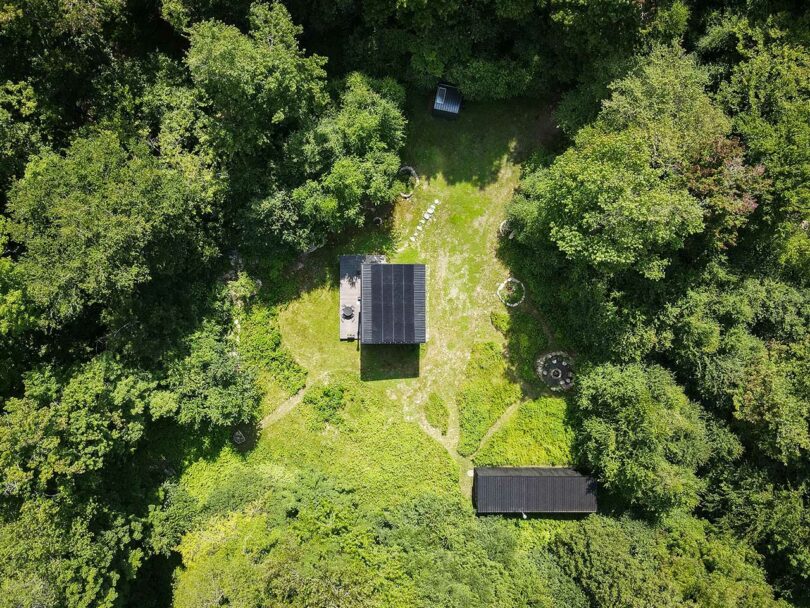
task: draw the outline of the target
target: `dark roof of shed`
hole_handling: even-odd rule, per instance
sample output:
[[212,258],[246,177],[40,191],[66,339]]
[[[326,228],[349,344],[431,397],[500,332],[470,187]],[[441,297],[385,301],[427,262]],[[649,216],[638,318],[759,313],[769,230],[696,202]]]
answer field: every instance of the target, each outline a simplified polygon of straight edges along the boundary
[[361,344],[417,344],[426,342],[426,279],[425,266],[421,264],[363,264],[361,284]]
[[478,514],[497,513],[587,513],[596,512],[596,482],[591,478],[580,474],[573,469],[553,467],[481,467],[474,470],[474,499]]
[[[444,83],[440,83],[437,87],[433,102],[433,111],[445,112],[454,114],[458,114],[460,110],[462,99],[461,91],[457,87]],[[440,102],[439,97],[439,89],[445,88],[444,102]]]

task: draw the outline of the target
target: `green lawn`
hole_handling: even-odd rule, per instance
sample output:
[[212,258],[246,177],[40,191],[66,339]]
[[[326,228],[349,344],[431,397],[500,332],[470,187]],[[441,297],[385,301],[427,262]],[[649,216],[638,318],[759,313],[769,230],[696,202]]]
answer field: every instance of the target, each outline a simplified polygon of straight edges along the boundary
[[[280,492],[305,472],[350,490],[360,509],[373,513],[429,494],[460,502],[470,517],[468,457],[487,464],[563,464],[568,460],[571,440],[561,399],[538,399],[541,389],[532,377],[533,358],[550,347],[547,332],[531,304],[508,310],[495,295],[498,284],[511,274],[499,253],[498,227],[519,176],[519,162],[526,151],[538,145],[543,122],[532,105],[469,105],[458,121],[446,122],[431,118],[420,99],[410,101],[409,141],[402,159],[417,169],[421,180],[411,200],[400,200],[380,214],[384,224],[342,237],[307,257],[302,266],[287,272],[292,278],[284,294],[263,294],[245,319],[240,348],[269,361],[259,366],[265,419],[256,447],[242,455],[228,445],[216,457],[196,462],[182,476],[181,485],[205,512],[196,529],[225,529],[251,519],[240,516],[269,493]],[[420,347],[359,348],[356,343],[337,340],[337,258],[341,253],[382,252],[392,261],[420,261],[428,265],[428,343]],[[441,204],[415,241],[409,240],[424,212],[437,199]],[[184,558],[193,561],[200,536],[192,531]],[[537,521],[518,524],[533,534],[554,528]],[[256,320],[266,324],[268,331],[257,329]]]

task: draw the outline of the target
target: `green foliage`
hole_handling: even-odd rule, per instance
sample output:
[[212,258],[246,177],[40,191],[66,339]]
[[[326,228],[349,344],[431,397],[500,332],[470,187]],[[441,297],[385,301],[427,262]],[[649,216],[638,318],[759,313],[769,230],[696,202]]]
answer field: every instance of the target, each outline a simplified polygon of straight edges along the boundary
[[526,177],[510,212],[519,227],[518,239],[525,245],[548,238],[571,262],[609,274],[632,270],[649,279],[661,279],[673,253],[683,246],[686,238],[702,230],[702,214],[699,202],[669,177],[664,169],[653,164],[649,139],[636,130],[615,134],[586,128],[577,135],[575,147],[558,157],[551,166]]
[[488,342],[475,344],[465,371],[465,380],[457,395],[457,403],[460,421],[459,453],[465,455],[472,454],[477,448],[485,433],[505,410],[520,399],[520,388],[506,376],[506,366],[503,360],[501,347],[497,344]]
[[605,488],[640,510],[660,516],[673,509],[694,509],[705,484],[696,475],[696,469],[707,461],[711,451],[699,406],[688,400],[669,373],[659,367],[602,365],[589,371],[578,379],[577,414],[579,421],[578,449],[580,458],[594,472]]
[[93,500],[80,505],[67,501],[55,501],[40,497],[25,503],[14,521],[2,521],[0,527],[0,608],[55,608],[63,606],[113,608],[120,599],[117,588],[122,581],[133,576],[140,563],[142,552],[129,546],[140,534],[138,525],[129,523],[126,517],[108,511]]
[[729,110],[736,114],[735,125],[745,139],[751,159],[762,164],[771,183],[770,194],[773,202],[762,211],[771,224],[768,228],[771,238],[766,241],[766,247],[777,249],[780,266],[791,278],[806,285],[810,263],[810,239],[806,225],[810,219],[810,152],[810,54],[805,47],[777,42],[767,45],[761,43],[747,53],[746,60],[735,67],[729,80],[722,85],[720,95]]
[[73,477],[98,472],[112,460],[132,452],[144,432],[144,415],[152,385],[140,374],[130,372],[109,357],[101,356],[71,372],[61,373],[48,367],[25,375],[25,396],[8,400],[4,405],[5,414],[0,417],[0,464],[6,495],[25,495],[30,490],[42,491],[56,483],[69,483]]
[[534,367],[536,358],[539,354],[548,350],[549,346],[548,341],[541,327],[537,327],[539,322],[523,309],[511,309],[509,313],[501,312],[491,314],[491,321],[493,325],[507,340],[506,353],[510,364],[514,366],[518,376],[525,382],[537,382],[537,374]]
[[250,10],[250,35],[244,35],[236,27],[208,20],[194,25],[189,30],[190,47],[186,60],[194,85],[204,93],[206,105],[221,130],[217,135],[217,149],[227,159],[234,155],[249,155],[266,145],[277,143],[279,134],[294,127],[321,110],[326,102],[324,87],[324,60],[316,56],[308,57],[299,49],[297,39],[301,32],[300,27],[294,25],[286,8],[280,3],[267,4],[255,3]]
[[564,399],[552,398],[542,398],[523,403],[517,413],[498,431],[489,440],[475,457],[476,464],[484,466],[510,466],[569,465],[573,460],[571,450],[574,438],[573,431],[568,422],[567,404]]
[[645,608],[652,605],[661,606],[677,606],[673,581],[667,577],[657,550],[655,531],[642,523],[627,519],[616,520],[598,516],[590,516],[576,528],[554,542],[554,552],[557,560],[564,573],[574,578],[594,604],[600,606],[620,605],[632,608]]
[[177,169],[165,166],[142,145],[136,142],[125,145],[111,132],[100,132],[92,136],[76,139],[64,156],[45,151],[26,166],[25,176],[12,187],[9,195],[10,237],[26,247],[19,262],[27,293],[35,303],[44,308],[50,322],[58,324],[75,319],[91,306],[106,308],[120,307],[135,295],[136,289],[156,275],[175,276],[188,269],[189,263],[204,263],[215,251],[204,217],[212,212],[215,203],[209,190]]
[[205,321],[201,327],[185,339],[185,352],[169,364],[167,377],[165,381],[166,390],[159,391],[151,398],[150,407],[153,417],[174,416],[180,423],[198,427],[203,424],[226,425],[251,421],[255,416],[260,396],[255,384],[255,377],[251,370],[242,366],[238,351],[229,336],[224,335],[223,329],[212,321]]
[[398,85],[390,81],[375,81],[355,72],[348,76],[336,110],[328,112],[313,125],[294,134],[286,143],[282,171],[284,188],[253,204],[246,220],[248,234],[254,233],[253,240],[264,243],[277,239],[299,250],[305,250],[321,243],[327,235],[350,227],[363,225],[369,211],[390,201],[394,197],[393,181],[399,169],[398,153],[404,143],[405,121],[398,104],[402,95]]
[[739,280],[732,275],[720,272],[706,278],[706,285],[689,291],[684,298],[671,306],[672,349],[675,360],[707,403],[735,419],[752,449],[783,462],[789,462],[807,451],[809,446],[808,425],[810,402],[801,370],[807,365],[807,350],[800,345],[806,341],[810,320],[807,315],[807,295],[785,284],[771,280]]
[[288,351],[283,347],[276,314],[270,309],[254,306],[242,320],[239,343],[239,352],[244,362],[258,371],[268,373],[274,382],[290,394],[295,394],[305,386],[307,371],[299,365]]
[[707,511],[717,519],[719,527],[742,538],[768,556],[769,568],[778,588],[800,605],[807,600],[807,592],[803,582],[810,577],[810,539],[808,535],[810,516],[808,505],[808,488],[806,483],[782,485],[776,482],[766,473],[749,466],[719,470],[706,500]]
[[[0,608],[154,606],[200,606],[525,607],[646,606],[779,607],[769,586],[800,607],[808,603],[808,468],[810,397],[808,182],[810,74],[808,12],[796,2],[689,3],[679,0],[451,0],[441,3],[375,0],[196,1],[6,0],[0,14]],[[442,305],[431,304],[432,344],[407,352],[384,349],[373,359],[334,339],[335,286],[334,253],[367,250],[434,264]],[[573,444],[602,482],[601,505],[618,516],[565,521],[476,518],[465,496],[464,456],[492,464],[568,463]],[[535,399],[534,359],[551,341],[576,355],[581,374],[573,429],[563,399]],[[527,285],[532,307],[491,316],[504,344],[493,345],[481,293],[500,280],[506,267]],[[452,125],[431,119],[423,95],[442,80],[459,84],[468,103]],[[368,218],[388,215],[402,150],[425,179],[409,202],[394,205],[393,219],[369,231]],[[433,229],[443,233],[396,254],[397,242],[435,196],[443,201]],[[225,425],[250,426],[286,399],[254,444],[231,447]],[[524,178],[509,214],[518,239],[495,242],[496,226],[521,172]],[[558,150],[546,107],[561,96],[555,120],[574,145]],[[292,256],[338,239],[293,270]],[[659,516],[641,524],[620,514],[625,507]],[[459,444],[449,409],[439,396],[457,399]],[[392,77],[409,84],[410,128],[404,119],[405,91]],[[537,143],[560,155],[538,160]],[[242,269],[263,271],[260,288]],[[422,416],[445,436],[424,432]],[[687,515],[699,499],[701,521]]]
[[0,191],[5,192],[7,185],[12,178],[20,175],[28,155],[33,152],[39,142],[40,136],[35,126],[30,123],[36,109],[36,98],[32,87],[26,83],[17,83],[7,82],[0,87],[0,143]]
[[424,407],[425,418],[430,425],[437,429],[443,434],[447,433],[449,422],[449,412],[446,404],[442,397],[436,393],[430,393]]
[[559,537],[553,545],[556,558],[563,572],[574,578],[594,604],[600,606],[620,605],[629,607],[698,605],[717,607],[787,607],[785,603],[776,601],[749,547],[725,536],[716,534],[701,521],[686,517],[668,520],[661,531],[629,519],[615,520],[592,515],[568,535]]
[[339,385],[324,385],[310,389],[306,394],[304,398],[304,403],[312,408],[316,419],[321,425],[328,424],[339,425],[342,421],[341,411],[343,410],[345,403],[345,389]]

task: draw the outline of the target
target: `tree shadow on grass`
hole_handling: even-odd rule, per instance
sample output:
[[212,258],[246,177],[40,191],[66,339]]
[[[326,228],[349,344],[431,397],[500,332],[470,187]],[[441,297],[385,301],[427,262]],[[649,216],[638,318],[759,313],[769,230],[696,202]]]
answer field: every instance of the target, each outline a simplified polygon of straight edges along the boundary
[[[309,253],[296,256],[286,255],[277,256],[252,252],[246,256],[251,274],[262,279],[263,286],[258,299],[266,305],[281,305],[299,298],[306,293],[322,287],[338,288],[339,284],[339,256],[349,254],[381,254],[391,257],[395,252],[397,236],[394,230],[393,210],[394,206],[393,202],[369,212],[362,227],[353,228],[334,235],[321,247]],[[335,335],[337,340],[338,330],[338,316],[335,310]]]
[[361,369],[360,376],[362,381],[372,381],[398,379],[415,378],[419,377],[421,350],[420,345],[364,345],[360,347]]
[[418,173],[431,179],[441,175],[450,184],[466,182],[481,189],[496,181],[505,160],[520,162],[538,147],[554,148],[561,137],[552,115],[556,103],[552,100],[516,99],[493,102],[469,102],[464,105],[458,119],[450,120],[434,117],[429,110],[432,94],[412,93],[407,102],[408,128],[408,142],[402,156],[404,163],[414,166]]

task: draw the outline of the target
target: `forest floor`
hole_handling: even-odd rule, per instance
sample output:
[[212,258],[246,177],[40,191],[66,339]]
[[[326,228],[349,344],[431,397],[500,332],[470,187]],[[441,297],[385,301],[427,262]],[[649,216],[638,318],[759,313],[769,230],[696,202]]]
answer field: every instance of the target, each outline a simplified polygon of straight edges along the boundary
[[[298,469],[308,469],[354,489],[364,509],[387,508],[427,492],[454,495],[469,501],[473,465],[564,465],[570,461],[571,436],[566,400],[546,392],[533,373],[533,360],[542,353],[566,346],[551,334],[552,325],[531,305],[531,297],[513,310],[503,305],[495,293],[499,284],[511,274],[499,250],[505,245],[497,231],[520,175],[520,162],[555,135],[548,108],[538,109],[537,103],[469,104],[456,122],[441,121],[430,116],[425,99],[410,99],[408,139],[402,162],[415,168],[421,180],[410,200],[400,199],[379,215],[383,223],[337,240],[303,259],[292,275],[295,285],[281,303],[274,301],[284,349],[307,371],[307,385],[293,396],[264,383],[267,392],[257,446],[243,455],[227,446],[219,456],[192,464],[182,477],[190,493],[205,503],[215,502],[216,488],[247,475],[260,488],[264,477],[277,477]],[[425,262],[428,270],[428,343],[420,347],[365,347],[338,340],[338,256],[345,253],[386,253],[392,262]],[[325,424],[306,397],[327,383],[344,387],[347,405]],[[431,219],[417,232],[418,221],[436,200],[441,201]]]

